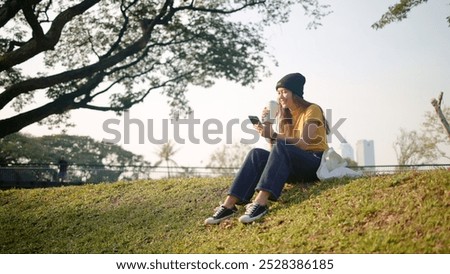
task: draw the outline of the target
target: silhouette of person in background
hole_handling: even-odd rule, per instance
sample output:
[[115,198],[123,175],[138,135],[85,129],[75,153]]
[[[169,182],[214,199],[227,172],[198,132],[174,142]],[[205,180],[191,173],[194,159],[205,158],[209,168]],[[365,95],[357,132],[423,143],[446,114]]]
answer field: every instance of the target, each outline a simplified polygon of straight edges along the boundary
[[63,183],[67,175],[67,171],[68,163],[62,155],[58,163],[59,167],[59,171],[58,176],[59,182]]

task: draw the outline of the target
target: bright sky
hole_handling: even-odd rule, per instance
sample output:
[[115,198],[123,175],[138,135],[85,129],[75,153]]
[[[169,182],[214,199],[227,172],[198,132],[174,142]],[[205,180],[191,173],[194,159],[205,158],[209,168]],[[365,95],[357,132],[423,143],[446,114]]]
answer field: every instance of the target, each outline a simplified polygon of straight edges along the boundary
[[[185,139],[187,143],[175,145],[180,151],[173,157],[180,165],[201,166],[206,164],[211,153],[227,141],[227,137],[230,133],[233,141],[237,142],[242,138],[250,139],[254,137],[242,131],[239,125],[232,125],[232,132],[226,130],[226,122],[237,118],[240,124],[245,122],[249,114],[260,115],[262,109],[268,101],[275,98],[275,83],[287,73],[300,72],[306,76],[305,99],[332,111],[332,126],[343,118],[347,120],[337,129],[354,148],[358,139],[374,140],[376,165],[396,164],[396,156],[392,145],[402,128],[409,130],[418,129],[423,121],[425,111],[433,111],[430,101],[444,90],[444,104],[450,100],[450,29],[445,18],[450,15],[449,1],[431,1],[412,10],[407,19],[399,23],[392,23],[380,31],[370,28],[395,1],[391,0],[374,1],[342,0],[331,2],[333,12],[323,20],[323,26],[315,30],[305,30],[309,20],[300,8],[294,10],[289,23],[272,27],[266,31],[269,49],[279,63],[278,67],[271,66],[272,76],[264,79],[253,87],[245,87],[219,80],[214,87],[207,89],[191,87],[187,96],[194,111],[194,117],[201,122],[194,126],[193,136],[201,140],[204,133],[202,127],[207,119],[215,118],[220,120],[224,126],[222,133],[209,135],[210,139],[219,138],[223,141],[215,145],[208,145],[202,139],[198,145],[189,141],[187,125],[180,125],[180,137]],[[111,133],[105,132],[103,125],[107,119],[120,119],[120,125],[111,124],[110,128],[120,132],[124,141],[123,117],[116,117],[114,113],[101,113],[83,110],[73,112],[73,122],[78,126],[69,130],[68,134],[87,135],[99,140],[115,138]],[[131,109],[130,118],[142,120],[146,125],[148,119],[153,119],[154,138],[159,138],[163,119],[169,119],[169,109],[164,96],[157,93],[148,96],[145,102]],[[131,143],[122,147],[135,153],[144,155],[147,160],[153,163],[159,159],[155,154],[158,146],[147,140],[139,145],[137,125],[130,125]],[[22,130],[35,135],[59,133],[58,130],[49,131],[44,127],[33,125]],[[337,148],[341,142],[333,135],[331,146]],[[262,140],[255,145],[263,148],[266,144]],[[169,138],[173,139],[173,131],[169,130]],[[169,129],[174,127],[169,121]],[[148,129],[145,125],[146,138]]]

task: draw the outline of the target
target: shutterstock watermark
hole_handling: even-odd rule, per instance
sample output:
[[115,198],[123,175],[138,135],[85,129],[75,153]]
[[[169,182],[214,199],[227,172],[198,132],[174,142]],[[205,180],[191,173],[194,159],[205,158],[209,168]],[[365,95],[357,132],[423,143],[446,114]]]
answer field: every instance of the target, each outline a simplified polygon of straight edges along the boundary
[[[244,144],[255,144],[262,138],[259,134],[253,127],[253,125],[249,119],[245,119],[241,121],[237,118],[224,121],[214,118],[208,118],[203,121],[196,119],[193,112],[183,119],[162,119],[156,123],[154,119],[148,119],[144,120],[130,117],[130,111],[125,111],[122,120],[117,118],[111,118],[104,121],[102,127],[103,131],[111,138],[103,138],[103,142],[118,144],[123,140],[124,144],[130,144],[132,139],[137,138],[139,144],[143,144],[148,141],[153,144],[164,144],[171,140],[179,144],[184,144],[188,141],[193,144],[198,144],[202,141],[208,144],[219,144],[225,140],[226,144],[233,144],[233,131],[239,131],[247,135],[241,138],[240,142]],[[338,129],[345,122],[346,118],[342,118],[332,125],[332,111],[327,108],[325,117],[329,124],[330,132],[326,139],[330,144],[334,135],[341,143],[346,142]],[[168,136],[171,131],[172,136]]]

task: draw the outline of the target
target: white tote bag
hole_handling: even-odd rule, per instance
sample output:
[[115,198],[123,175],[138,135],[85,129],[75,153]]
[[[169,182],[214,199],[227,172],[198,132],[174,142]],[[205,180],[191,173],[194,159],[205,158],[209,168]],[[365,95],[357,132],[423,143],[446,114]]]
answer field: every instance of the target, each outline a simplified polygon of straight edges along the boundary
[[317,171],[317,176],[321,182],[322,181],[333,178],[352,177],[357,177],[362,176],[362,172],[358,172],[346,167],[347,163],[339,154],[335,152],[333,148],[328,148],[323,154],[320,165]]

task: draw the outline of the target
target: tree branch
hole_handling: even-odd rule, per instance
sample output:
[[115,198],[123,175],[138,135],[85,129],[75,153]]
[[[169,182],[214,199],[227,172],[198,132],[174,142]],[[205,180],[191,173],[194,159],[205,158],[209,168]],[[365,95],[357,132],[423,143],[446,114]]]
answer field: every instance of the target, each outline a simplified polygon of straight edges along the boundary
[[448,122],[441,109],[441,105],[443,94],[443,92],[441,92],[438,100],[434,99],[433,99],[431,103],[435,109],[436,112],[448,135],[449,139],[450,137],[450,126]]
[[76,91],[61,96],[55,100],[47,104],[24,113],[22,113],[10,118],[0,120],[0,128],[3,128],[0,132],[0,138],[12,133],[16,132],[29,125],[39,121],[53,114],[61,114],[69,110],[75,109],[79,107],[75,101],[76,98],[85,94],[88,94],[98,86],[103,80],[106,74],[102,72],[97,74]]
[[97,63],[73,70],[60,73],[55,75],[44,77],[34,78],[18,83],[7,88],[4,92],[0,94],[0,110],[9,103],[9,102],[19,95],[33,90],[47,88],[55,85],[73,80],[81,79],[89,76],[96,72],[101,71],[113,66],[122,61],[126,58],[140,51],[146,44],[150,37],[145,35],[136,42],[132,44],[117,54],[108,58],[101,60]]
[[[137,74],[133,75],[129,75],[123,76],[116,80],[107,87],[104,89],[92,95],[92,99],[105,93],[112,88],[112,87],[126,79],[134,79],[152,71],[155,67],[157,63],[154,63],[150,68],[143,71]],[[109,71],[106,75],[110,75]]]
[[138,2],[138,0],[135,0],[127,6],[125,8],[121,2],[121,12],[124,18],[124,23],[123,23],[116,40],[107,53],[106,53],[102,56],[99,58],[101,59],[105,58],[111,55],[115,50],[119,48],[119,46],[128,27],[129,19],[129,18],[126,13],[128,10]]
[[41,13],[42,14],[44,15],[46,19],[44,20],[39,20],[39,23],[47,22],[45,23],[51,22],[48,15],[48,12],[53,2],[53,0],[50,0],[44,8],[43,10],[37,10],[37,15],[38,19]]
[[213,9],[202,7],[195,7],[194,5],[194,1],[192,1],[190,5],[186,6],[181,6],[173,9],[175,13],[176,12],[182,10],[190,10],[195,11],[212,13],[223,14],[231,14],[242,10],[248,7],[262,4],[266,4],[266,0],[262,0],[258,1],[253,1],[247,2],[240,7],[228,10],[220,9]]
[[33,31],[33,37],[37,40],[41,40],[45,38],[44,36],[44,32],[39,22],[30,5],[27,5],[22,8],[25,18],[32,29]]
[[[189,71],[171,79],[167,80],[160,84],[155,86],[150,87],[141,97],[131,101],[125,106],[119,106],[115,107],[109,106],[96,106],[87,104],[87,103],[83,104],[79,104],[78,108],[82,108],[101,111],[123,111],[130,108],[132,106],[139,103],[143,102],[143,101],[152,90],[155,90],[166,86],[169,84],[187,76],[193,72],[194,71]],[[92,98],[95,97],[94,95]]]
[[26,1],[22,0],[7,0],[0,8],[0,28],[7,24],[12,18],[14,18],[17,13],[22,9],[24,5],[34,5],[42,1],[43,0],[30,0]]
[[[96,72],[102,71],[115,65],[145,48],[151,36],[151,32],[156,24],[153,22],[145,31],[142,37],[132,44],[122,50],[115,55],[109,57],[98,61],[98,62],[84,67],[50,76],[30,79],[11,86],[0,94],[0,110],[4,107],[12,100],[21,94],[28,92],[32,90],[48,88],[48,87],[73,80],[81,79],[89,76]],[[169,4],[167,3],[173,1],[167,1],[165,6],[161,10],[154,21],[159,21],[166,14]],[[92,0],[95,2],[100,0]]]
[[13,51],[16,46],[19,46],[20,47],[24,45],[26,43],[24,42],[16,41],[12,40],[14,41],[9,41],[9,45],[6,52],[9,52]]
[[59,14],[55,19],[47,33],[40,39],[33,38],[20,48],[14,51],[7,53],[0,57],[0,71],[3,71],[16,65],[26,61],[38,54],[44,51],[53,49],[55,45],[59,42],[63,27],[76,16],[82,14],[87,10],[98,3],[101,0],[84,0],[83,2],[68,9]]

